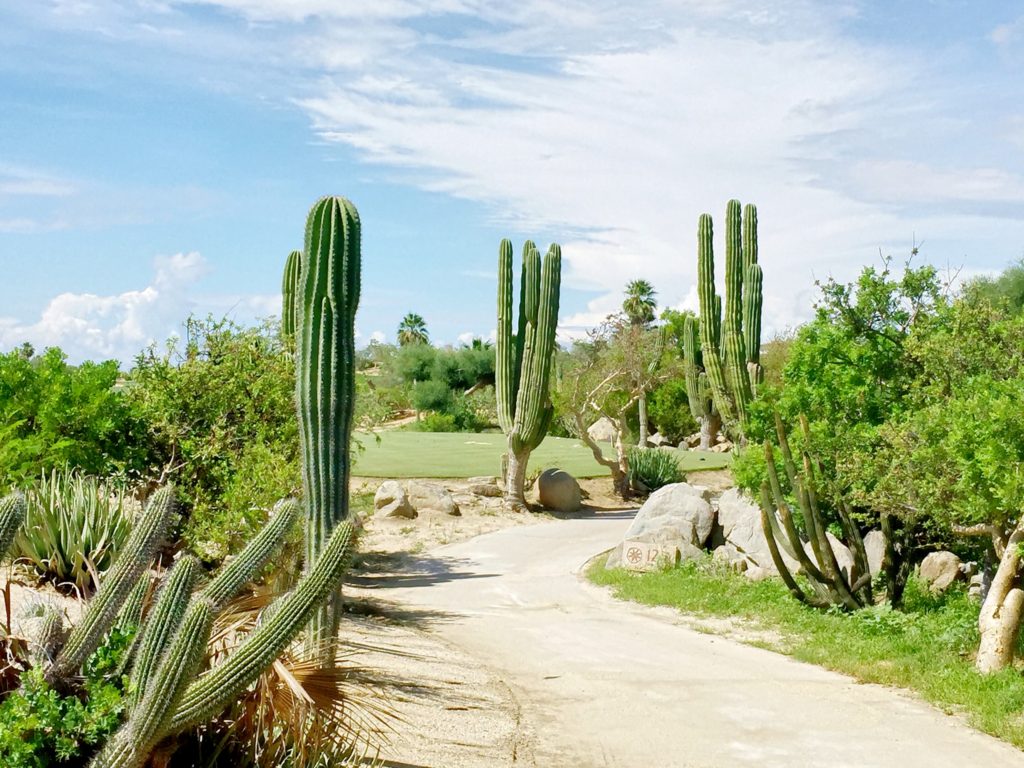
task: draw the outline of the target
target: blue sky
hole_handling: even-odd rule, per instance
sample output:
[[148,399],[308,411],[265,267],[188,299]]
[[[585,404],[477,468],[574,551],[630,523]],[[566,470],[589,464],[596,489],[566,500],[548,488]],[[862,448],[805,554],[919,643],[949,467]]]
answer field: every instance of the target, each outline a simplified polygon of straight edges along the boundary
[[848,278],[883,252],[903,257],[917,239],[927,260],[971,274],[998,269],[1024,255],[1024,3],[941,0],[909,2],[714,1],[522,0],[514,4],[476,0],[290,0],[59,0],[28,3],[0,1],[0,349],[22,342],[62,345],[73,358],[131,358],[136,351],[175,332],[189,312],[228,314],[244,322],[276,312],[283,257],[300,244],[305,212],[323,194],[342,194],[356,202],[363,219],[363,299],[357,323],[363,342],[382,334],[390,340],[406,311],[423,314],[436,341],[492,333],[496,252],[500,237],[562,242],[565,259],[561,324],[564,336],[576,335],[619,305],[622,285],[639,276],[654,282],[663,306],[694,307],[695,229],[701,211],[720,216],[730,196],[759,205],[768,328],[782,329],[809,317],[817,277]]

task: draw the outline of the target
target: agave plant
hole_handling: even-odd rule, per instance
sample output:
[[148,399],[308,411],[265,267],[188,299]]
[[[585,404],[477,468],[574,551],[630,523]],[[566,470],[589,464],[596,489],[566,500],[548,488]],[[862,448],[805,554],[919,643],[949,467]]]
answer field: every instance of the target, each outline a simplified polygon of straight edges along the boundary
[[26,520],[16,535],[12,552],[13,557],[32,568],[41,577],[88,596],[95,588],[96,578],[110,567],[127,539],[138,506],[134,501],[95,478],[73,471],[56,469],[42,475],[37,485],[26,494]]

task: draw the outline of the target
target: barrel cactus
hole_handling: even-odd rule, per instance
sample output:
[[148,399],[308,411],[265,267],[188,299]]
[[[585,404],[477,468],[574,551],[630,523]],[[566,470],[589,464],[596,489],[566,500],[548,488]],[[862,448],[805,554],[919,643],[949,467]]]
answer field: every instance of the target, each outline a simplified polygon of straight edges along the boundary
[[513,255],[511,241],[501,241],[499,252],[498,296],[496,353],[496,390],[499,425],[507,437],[505,501],[512,508],[525,509],[525,476],[530,453],[543,441],[553,414],[549,391],[549,383],[556,346],[555,340],[558,318],[561,272],[561,250],[559,244],[552,244],[542,262],[539,252],[532,241],[524,244],[517,324],[513,334]]

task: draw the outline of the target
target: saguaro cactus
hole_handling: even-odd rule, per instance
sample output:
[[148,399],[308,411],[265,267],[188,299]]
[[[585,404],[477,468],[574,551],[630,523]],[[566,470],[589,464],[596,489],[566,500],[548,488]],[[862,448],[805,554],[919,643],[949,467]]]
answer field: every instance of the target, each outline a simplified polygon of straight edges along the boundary
[[302,267],[302,253],[296,250],[291,252],[286,260],[282,283],[282,304],[281,327],[282,334],[289,344],[293,343],[299,324],[301,304],[297,299],[300,288],[299,284]]
[[724,322],[722,316],[721,297],[716,294],[712,219],[709,214],[701,215],[698,230],[698,290],[700,306],[700,340],[702,361],[715,407],[728,426],[741,436],[749,416],[748,409],[762,376],[759,362],[763,275],[757,260],[757,214],[754,205],[748,205],[742,215],[739,201],[733,200],[727,205],[726,222],[726,288]]
[[702,367],[698,323],[697,317],[688,316],[684,319],[683,336],[683,360],[688,402],[692,415],[699,425],[701,439],[700,448],[707,450],[714,445],[721,426],[721,418],[715,406],[707,376]]
[[543,440],[553,414],[549,393],[549,382],[554,354],[560,294],[561,250],[559,244],[552,244],[542,262],[539,252],[532,241],[524,243],[517,326],[514,336],[512,324],[513,300],[513,258],[511,241],[504,239],[499,247],[498,304],[496,357],[496,390],[499,425],[507,437],[505,501],[513,508],[525,510],[524,484],[529,455]]
[[[314,205],[307,219],[299,296],[301,315],[296,361],[297,405],[301,441],[304,496],[307,515],[306,538],[306,569],[316,562],[335,525],[349,517],[348,490],[350,471],[349,444],[353,418],[355,333],[354,322],[360,293],[360,221],[354,204],[341,197],[325,197]],[[325,662],[334,657],[333,644],[339,625],[340,598],[337,594],[314,615],[308,633],[309,647],[318,651]]]
[[26,516],[26,503],[24,495],[20,493],[13,493],[0,500],[0,561],[4,558]]

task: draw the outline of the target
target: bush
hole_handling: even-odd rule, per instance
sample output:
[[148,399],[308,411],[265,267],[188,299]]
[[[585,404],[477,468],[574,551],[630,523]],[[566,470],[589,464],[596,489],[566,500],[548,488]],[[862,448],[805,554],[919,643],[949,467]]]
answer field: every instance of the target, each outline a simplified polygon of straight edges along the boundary
[[96,479],[73,471],[56,471],[42,476],[38,484],[27,493],[27,519],[17,534],[12,552],[14,557],[32,566],[39,575],[60,585],[68,585],[83,593],[92,592],[94,574],[103,573],[112,563],[128,535],[131,525],[133,500],[126,501],[122,493],[107,488]]
[[456,432],[460,431],[453,416],[449,414],[443,413],[432,412],[424,415],[418,423],[417,427],[419,431],[428,432]]
[[648,415],[650,420],[656,427],[659,434],[673,444],[678,444],[689,435],[697,431],[698,426],[690,411],[685,379],[681,378],[672,378],[659,385],[648,397]]
[[630,484],[634,489],[644,491],[654,491],[666,485],[685,481],[685,475],[681,469],[674,452],[657,448],[642,448],[634,447],[628,452],[629,473],[628,477]]
[[422,411],[448,412],[453,404],[454,398],[453,393],[444,382],[435,380],[419,381],[414,385],[412,393],[412,402],[415,410]]

